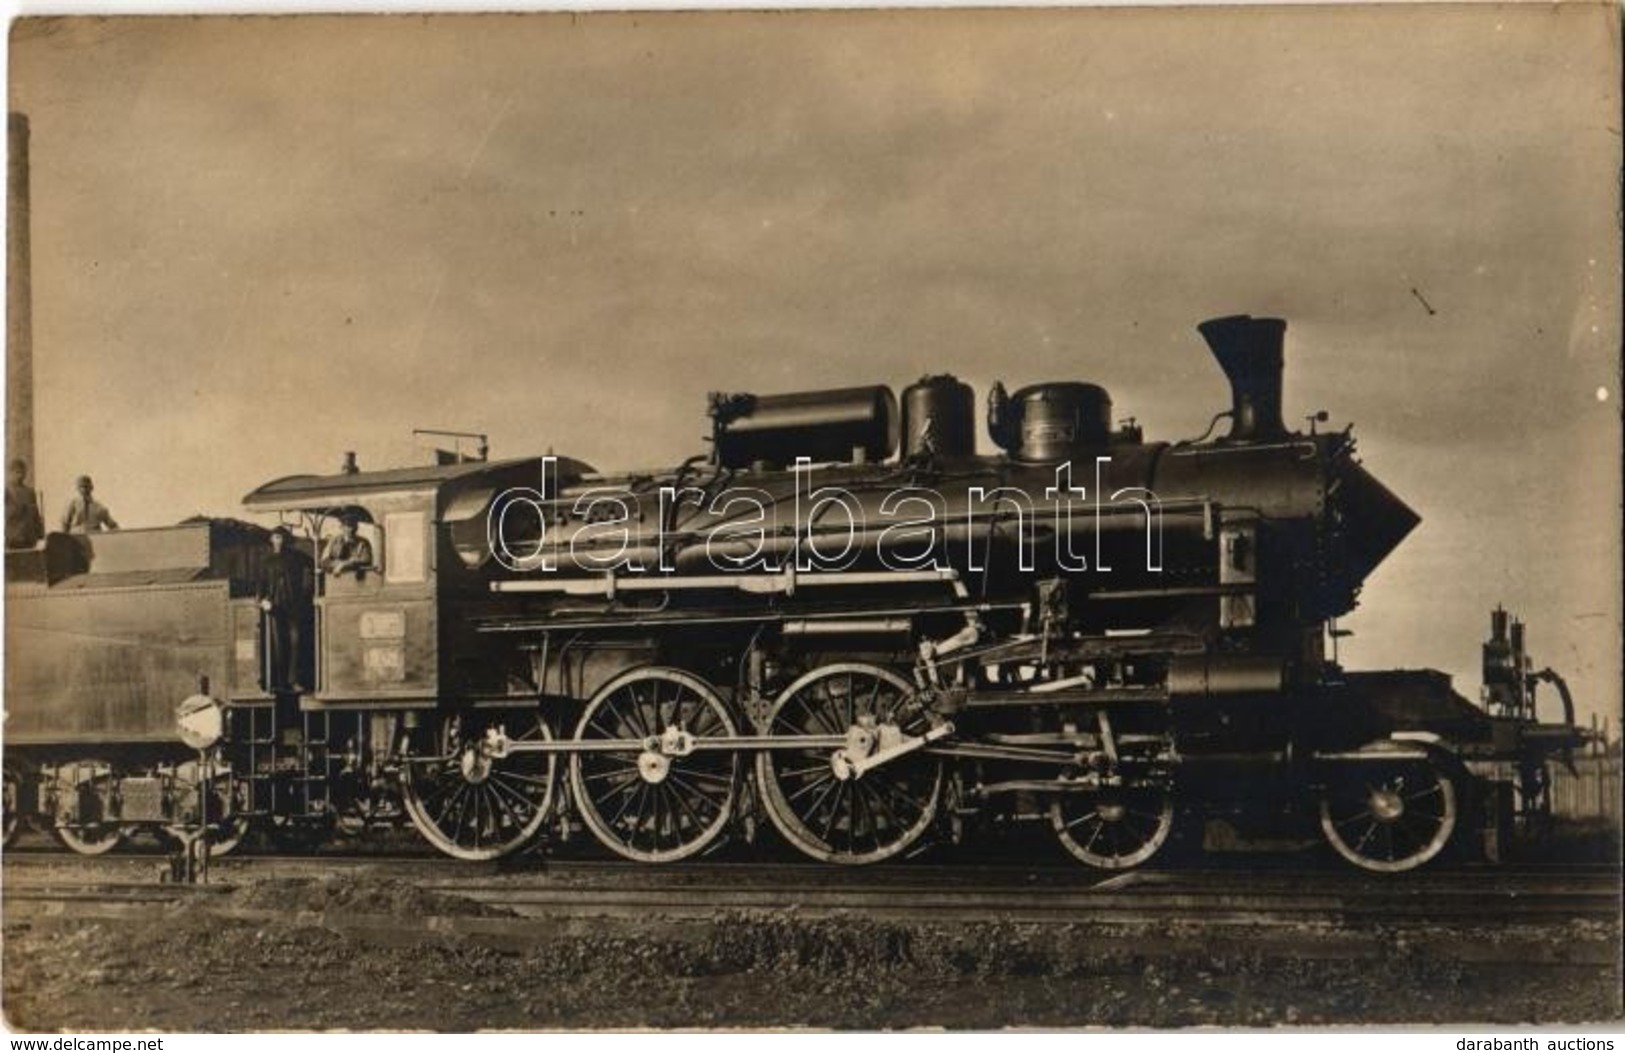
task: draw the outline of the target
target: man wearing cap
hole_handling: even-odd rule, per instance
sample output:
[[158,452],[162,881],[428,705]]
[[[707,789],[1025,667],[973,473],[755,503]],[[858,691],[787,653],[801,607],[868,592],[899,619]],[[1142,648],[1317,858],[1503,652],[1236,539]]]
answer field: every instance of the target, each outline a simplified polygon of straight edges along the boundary
[[26,484],[28,469],[26,461],[16,457],[9,463],[6,493],[6,515],[5,544],[8,549],[32,549],[44,536],[44,527],[36,492]]
[[341,518],[342,531],[327,543],[322,555],[322,570],[335,577],[352,572],[359,579],[373,564],[373,553],[369,542],[357,534],[358,518],[350,513]]
[[265,615],[267,650],[268,690],[301,692],[301,661],[302,623],[310,607],[311,571],[309,558],[289,545],[289,531],[278,525],[270,535],[271,552],[263,557],[260,564],[257,593],[260,606]]
[[93,483],[89,476],[80,476],[76,481],[76,496],[71,500],[62,520],[63,532],[85,534],[104,530],[117,530],[118,526],[106,507],[92,498]]

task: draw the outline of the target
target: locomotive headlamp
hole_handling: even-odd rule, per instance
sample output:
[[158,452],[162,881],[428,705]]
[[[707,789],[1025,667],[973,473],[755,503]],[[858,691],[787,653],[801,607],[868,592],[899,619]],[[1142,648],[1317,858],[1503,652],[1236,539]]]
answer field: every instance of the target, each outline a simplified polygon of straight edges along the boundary
[[217,744],[224,736],[224,718],[222,705],[215,699],[206,694],[194,694],[178,705],[176,713],[176,730],[182,741],[189,747],[196,750],[206,750]]

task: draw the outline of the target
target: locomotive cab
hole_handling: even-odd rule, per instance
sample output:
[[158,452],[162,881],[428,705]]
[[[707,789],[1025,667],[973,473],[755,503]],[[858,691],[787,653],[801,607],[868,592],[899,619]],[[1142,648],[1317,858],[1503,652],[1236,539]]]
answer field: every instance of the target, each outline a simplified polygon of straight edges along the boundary
[[[316,647],[315,684],[302,701],[303,707],[431,708],[447,691],[440,660],[442,652],[441,593],[468,569],[452,550],[452,531],[466,525],[458,519],[467,503],[458,498],[470,490],[541,485],[541,458],[497,463],[480,462],[318,476],[297,476],[273,481],[247,495],[244,506],[255,511],[274,511],[295,522],[300,534],[311,541],[318,560],[314,599]],[[345,560],[334,556],[346,520],[352,521],[365,558]]]
[[[300,694],[307,709],[368,698],[428,703],[433,701],[437,675],[433,664],[434,590],[427,559],[430,514],[419,497],[408,492],[362,503],[353,500],[297,507],[296,545],[317,557],[307,616],[314,628],[314,678],[307,691],[302,682],[274,687]],[[269,652],[267,624],[271,615],[255,608],[239,619],[237,627],[243,657],[253,655],[267,689],[273,689],[273,678],[263,672],[276,660]],[[325,554],[331,552],[344,518],[360,520],[356,535],[366,546],[368,557],[337,574]]]

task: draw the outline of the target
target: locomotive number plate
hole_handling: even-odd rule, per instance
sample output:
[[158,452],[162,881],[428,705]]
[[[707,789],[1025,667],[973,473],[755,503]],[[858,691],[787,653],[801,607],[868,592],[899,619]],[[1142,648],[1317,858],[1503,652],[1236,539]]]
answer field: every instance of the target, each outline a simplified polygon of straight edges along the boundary
[[404,650],[398,646],[371,646],[364,649],[363,659],[366,678],[370,681],[395,682],[404,681],[406,677]]
[[406,636],[405,613],[399,610],[370,610],[361,613],[359,630],[361,638],[369,640],[382,639],[402,639]]

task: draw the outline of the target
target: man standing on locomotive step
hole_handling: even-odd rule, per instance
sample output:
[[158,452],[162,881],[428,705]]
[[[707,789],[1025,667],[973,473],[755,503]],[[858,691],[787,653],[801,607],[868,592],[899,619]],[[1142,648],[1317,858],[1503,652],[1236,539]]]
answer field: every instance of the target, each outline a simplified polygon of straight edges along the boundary
[[31,549],[44,537],[44,525],[35,491],[26,484],[28,465],[22,458],[15,458],[9,463],[6,493],[6,513],[5,544],[8,549]]
[[80,476],[76,481],[76,495],[71,501],[62,519],[62,530],[68,533],[87,534],[103,530],[115,530],[120,529],[106,507],[92,498],[93,482],[89,476]]
[[274,692],[290,691],[298,694],[304,690],[301,682],[303,623],[310,605],[312,571],[308,557],[289,545],[289,531],[278,525],[269,536],[271,552],[261,560],[257,592],[265,623],[267,690]]

